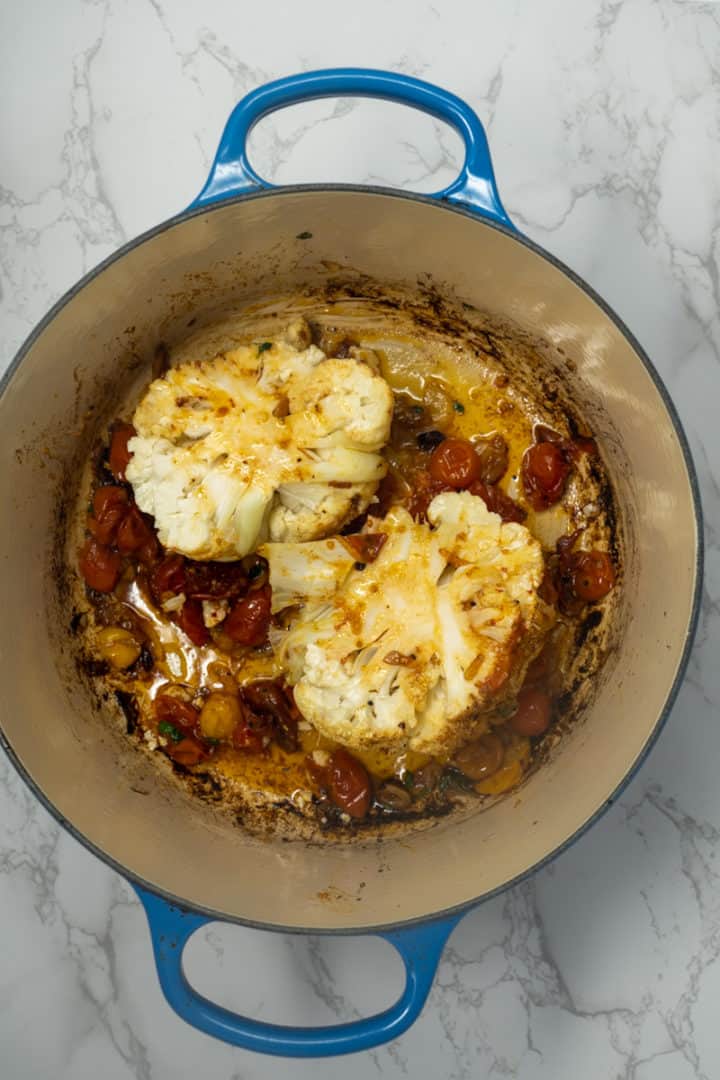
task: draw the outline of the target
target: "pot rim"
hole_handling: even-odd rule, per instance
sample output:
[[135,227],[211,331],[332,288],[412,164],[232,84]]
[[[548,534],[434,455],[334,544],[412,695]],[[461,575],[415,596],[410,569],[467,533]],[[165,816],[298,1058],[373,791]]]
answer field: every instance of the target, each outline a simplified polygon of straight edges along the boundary
[[342,192],[377,195],[418,202],[442,211],[453,213],[500,232],[547,261],[587,295],[627,340],[652,381],[666,408],[682,453],[691,490],[696,537],[693,595],[685,640],[675,676],[664,705],[643,747],[622,779],[600,807],[552,851],[498,887],[457,905],[411,919],[369,926],[344,928],[302,928],[248,919],[192,903],[145,880],[99,847],[67,819],[49,799],[19,759],[0,726],[0,745],[19,775],[44,808],[77,841],[127,881],[161,897],[170,904],[183,910],[203,915],[212,920],[236,924],[259,930],[296,934],[355,936],[388,932],[458,916],[523,882],[565,852],[599,820],[634,778],[655,744],[670,715],[686,672],[698,624],[703,584],[704,548],[703,514],[697,473],[686,434],[676,408],[664,383],[646,352],[624,322],[587,282],[558,258],[524,235],[470,208],[426,195],[373,185],[339,184],[297,184],[250,192],[191,207],[150,228],[124,244],[90,270],[55,302],[25,339],[0,379],[0,399],[4,394],[21,363],[41,335],[63,308],[108,267],[139,246],[188,219],[211,213],[217,208],[259,199],[278,198],[301,193]]

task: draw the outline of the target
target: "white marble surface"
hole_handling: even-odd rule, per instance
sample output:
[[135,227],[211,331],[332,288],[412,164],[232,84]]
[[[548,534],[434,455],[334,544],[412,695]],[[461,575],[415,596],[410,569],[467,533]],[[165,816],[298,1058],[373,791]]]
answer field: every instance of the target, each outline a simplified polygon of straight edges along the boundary
[[[587,837],[530,882],[468,915],[451,939],[426,1011],[414,1029],[390,1047],[337,1062],[282,1062],[231,1049],[184,1026],[163,1002],[153,970],[143,914],[124,882],[57,828],[2,758],[0,762],[0,1077],[4,1080],[152,1080],[310,1077],[519,1078],[523,1080],[709,1080],[720,1075],[720,723],[720,501],[718,497],[720,374],[720,4],[676,0],[456,0],[440,3],[391,0],[244,3],[237,0],[6,0],[0,8],[0,355],[5,363],[48,306],[84,272],[136,233],[183,207],[200,188],[225,117],[241,94],[270,78],[304,68],[344,63],[388,67],[428,77],[470,101],[487,123],[505,206],[521,228],[578,270],[609,300],[646,346],[670,388],[687,428],[704,490],[709,544],[704,612],[688,676],[660,743],[621,799]],[[268,1019],[311,1022],[355,1016],[388,1001],[399,984],[399,964],[381,942],[291,939],[217,926],[192,948],[191,969],[199,986],[219,999]],[[265,124],[254,141],[257,164],[271,179],[373,181],[431,191],[452,178],[458,143],[431,122],[372,104],[324,102]]]

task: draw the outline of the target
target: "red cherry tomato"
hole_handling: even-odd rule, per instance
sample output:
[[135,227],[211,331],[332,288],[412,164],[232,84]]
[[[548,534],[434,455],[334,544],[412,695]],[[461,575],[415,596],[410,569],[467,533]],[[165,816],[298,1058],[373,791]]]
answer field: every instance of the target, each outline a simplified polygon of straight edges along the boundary
[[269,740],[269,729],[265,726],[260,728],[251,726],[247,717],[235,726],[231,736],[232,744],[235,749],[251,753],[261,753]]
[[340,747],[331,756],[327,769],[327,783],[329,796],[336,805],[352,817],[358,819],[365,817],[370,807],[372,790],[369,775],[362,763]]
[[608,554],[595,550],[587,552],[577,552],[572,557],[572,584],[573,590],[578,598],[590,602],[600,600],[610,592],[615,583],[615,573],[613,564]]
[[133,504],[127,511],[117,528],[115,543],[118,550],[122,555],[128,555],[135,554],[147,545],[152,543],[155,538],[153,529],[144,518],[137,506]]
[[178,554],[170,554],[165,557],[152,572],[150,579],[150,589],[157,602],[161,602],[167,594],[178,595],[185,590],[185,561],[183,556]]
[[154,700],[154,713],[159,723],[163,722],[171,724],[185,734],[194,734],[199,721],[199,712],[193,705],[170,694],[159,694]]
[[114,542],[117,528],[128,512],[130,505],[129,495],[124,488],[113,485],[105,485],[97,488],[94,493],[92,503],[92,516],[88,516],[87,525],[88,529],[96,540],[105,545],[109,545]]
[[200,599],[220,599],[237,598],[247,590],[248,579],[242,561],[224,562],[211,561],[205,562],[187,560],[185,564],[185,583],[183,589],[189,597]]
[[429,471],[432,478],[457,490],[466,488],[481,476],[481,462],[472,444],[466,440],[454,438],[448,438],[435,448],[430,456]]
[[285,686],[280,680],[262,679],[243,685],[241,693],[243,701],[251,711],[250,726],[255,730],[270,725],[278,744],[284,749],[292,752],[298,749],[298,721],[301,717],[290,688]]
[[177,623],[195,645],[200,646],[206,645],[210,639],[210,634],[204,622],[201,601],[187,598],[177,616]]
[[132,455],[128,448],[128,441],[137,434],[133,426],[124,422],[118,422],[112,426],[108,462],[109,468],[115,478],[122,481],[126,480],[125,471]]
[[237,602],[224,622],[222,628],[234,642],[247,646],[258,646],[266,641],[271,619],[271,589],[269,584],[251,592],[245,597]]
[[210,749],[199,740],[193,737],[186,737],[177,742],[169,741],[163,748],[164,752],[175,762],[187,768],[197,765],[210,756]]
[[426,520],[427,508],[436,495],[454,489],[449,485],[433,479],[428,471],[422,469],[414,477],[414,489],[408,503],[409,512],[417,521],[422,522]]
[[549,726],[551,715],[551,703],[549,695],[536,687],[524,687],[518,695],[518,707],[516,712],[509,720],[510,727],[519,735],[535,737],[544,733]]
[[108,593],[112,591],[117,583],[122,569],[122,560],[121,556],[106,546],[93,539],[89,539],[82,548],[79,557],[79,570],[89,587],[99,592]]
[[563,494],[567,477],[570,469],[565,453],[557,444],[549,442],[541,442],[533,445],[526,451],[522,461],[521,472],[525,493],[533,508],[538,511],[545,509],[559,501]]

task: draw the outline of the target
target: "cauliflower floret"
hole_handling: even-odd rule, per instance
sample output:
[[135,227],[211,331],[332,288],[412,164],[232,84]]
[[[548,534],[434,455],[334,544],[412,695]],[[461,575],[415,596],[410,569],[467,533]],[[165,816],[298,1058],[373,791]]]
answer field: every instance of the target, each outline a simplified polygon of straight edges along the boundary
[[[288,629],[273,631],[272,640],[303,714],[320,732],[349,747],[415,751],[441,756],[485,729],[489,718],[517,689],[550,621],[547,609],[536,593],[544,574],[541,548],[524,526],[504,523],[479,498],[466,492],[438,495],[429,506],[428,517],[433,526],[416,524],[405,510],[397,508],[371,527],[387,535],[377,558],[361,570],[330,553],[344,542],[336,538],[316,543],[305,560],[302,545],[266,545],[262,552],[269,561],[271,585],[294,604],[304,598],[304,606],[289,616]],[[292,550],[292,571],[288,574],[288,560]]]
[[314,379],[292,377],[288,382],[289,422],[295,440],[301,444],[322,447],[344,446],[367,451],[379,451],[387,440],[387,404],[392,402],[391,391],[386,385],[387,395],[379,395],[376,389],[378,376],[367,366],[352,359],[329,359],[317,367]]
[[299,543],[274,543],[263,545],[258,549],[258,554],[271,560],[272,586],[272,611],[276,612],[297,603],[326,598],[342,586],[357,558],[338,537],[323,541]]
[[182,364],[151,384],[132,417],[138,435],[128,442],[132,456],[126,472],[141,510],[153,515],[162,545],[197,559],[235,559],[251,551],[262,539],[309,541],[336,531],[368,506],[387,467],[378,452],[388,439],[392,412],[392,394],[385,381],[359,360],[329,360],[310,340],[302,320],[287,330],[289,340],[303,346],[302,352],[287,340],[241,347],[208,360]]
[[341,488],[324,483],[311,483],[283,484],[277,490],[277,496],[269,517],[269,533],[273,540],[292,542],[317,539],[339,531],[345,522],[360,514],[370,503],[376,491],[377,482],[371,481],[365,483],[348,485]]

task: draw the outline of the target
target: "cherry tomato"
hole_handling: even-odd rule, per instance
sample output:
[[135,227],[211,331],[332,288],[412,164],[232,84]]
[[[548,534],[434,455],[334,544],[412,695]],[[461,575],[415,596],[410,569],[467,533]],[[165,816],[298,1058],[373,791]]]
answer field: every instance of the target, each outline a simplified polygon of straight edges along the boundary
[[615,584],[615,571],[609,555],[601,551],[594,550],[587,552],[577,552],[572,557],[572,569],[573,589],[577,597],[583,600],[592,602],[601,599],[609,593]]
[[544,733],[549,726],[551,715],[551,702],[548,694],[536,687],[524,687],[518,695],[518,707],[516,713],[509,719],[509,725],[518,735],[535,737]]
[[167,594],[178,595],[185,590],[185,560],[183,556],[178,554],[170,554],[165,557],[153,571],[150,580],[151,591],[156,601],[161,602]]
[[474,481],[481,478],[481,465],[480,460],[472,444],[466,440],[454,438],[448,438],[434,449],[430,457],[429,466],[429,471],[432,478],[445,484],[456,490],[467,488]]
[[202,605],[200,601],[195,599],[187,599],[177,615],[177,623],[196,646],[204,646],[210,641],[210,634],[204,623]]
[[117,528],[115,543],[118,550],[122,555],[135,554],[142,548],[154,540],[154,531],[144,518],[137,506],[133,504],[127,511]]
[[171,724],[185,734],[191,734],[195,732],[199,721],[199,712],[193,705],[170,694],[159,694],[154,700],[154,713],[159,723],[163,722]]
[[232,744],[235,749],[245,751],[249,753],[258,753],[262,751],[268,741],[269,731],[252,727],[246,717],[241,722],[236,725],[231,737]]
[[160,551],[160,546],[154,531],[152,531],[145,543],[139,548],[135,554],[139,562],[146,565],[151,566],[155,564],[158,558]]
[[199,740],[193,737],[186,737],[178,742],[169,741],[163,748],[164,752],[175,762],[187,768],[198,765],[202,761],[208,758],[211,750]]
[[564,491],[566,481],[570,468],[565,453],[557,444],[549,442],[541,442],[533,445],[526,451],[522,461],[521,472],[525,493],[533,508],[538,511],[545,509],[559,501]]
[[376,559],[387,539],[387,534],[383,533],[378,533],[374,534],[357,534],[349,536],[344,540],[345,544],[358,561],[366,564],[372,562]]
[[200,599],[223,599],[236,598],[245,593],[248,583],[248,578],[241,561],[223,562],[212,561],[202,562],[187,560],[185,567],[185,581],[183,589],[189,597]]
[[125,471],[132,455],[128,449],[128,441],[137,434],[134,428],[130,423],[118,422],[112,426],[108,463],[110,470],[115,478],[122,481],[126,480]]
[[[277,742],[284,750],[295,751],[298,745],[297,730],[298,721],[301,717],[294,700],[291,690],[280,681],[269,679],[261,679],[242,686],[242,696],[254,715],[260,719],[260,725],[268,721],[272,723]],[[250,725],[254,728],[258,728],[250,719]]]
[[266,641],[271,618],[271,589],[269,585],[264,585],[237,602],[223,624],[223,629],[232,640],[245,646],[258,646]]
[[520,506],[498,486],[493,484],[489,485],[481,481],[475,481],[468,489],[471,494],[480,496],[485,502],[488,510],[499,515],[504,522],[524,522],[527,516],[526,511]]
[[366,816],[370,806],[372,790],[369,775],[363,764],[342,748],[338,748],[331,756],[327,769],[327,778],[328,792],[331,799],[340,809],[346,812],[353,818],[360,819]]
[[455,489],[452,486],[432,478],[429,472],[421,469],[414,478],[414,489],[408,505],[409,511],[415,520],[421,522],[425,521],[428,507],[437,494]]
[[488,733],[462,747],[454,756],[453,763],[469,778],[476,781],[484,780],[498,771],[503,762],[505,753],[503,743],[497,735]]
[[88,529],[96,540],[105,545],[111,545],[114,541],[117,529],[128,512],[130,504],[128,493],[124,488],[113,485],[105,485],[97,488],[94,493],[92,503],[92,516],[88,516],[87,525]]
[[106,546],[93,539],[89,539],[82,548],[79,557],[79,570],[89,587],[99,592],[108,593],[112,591],[117,583],[122,569],[122,560],[121,556]]

